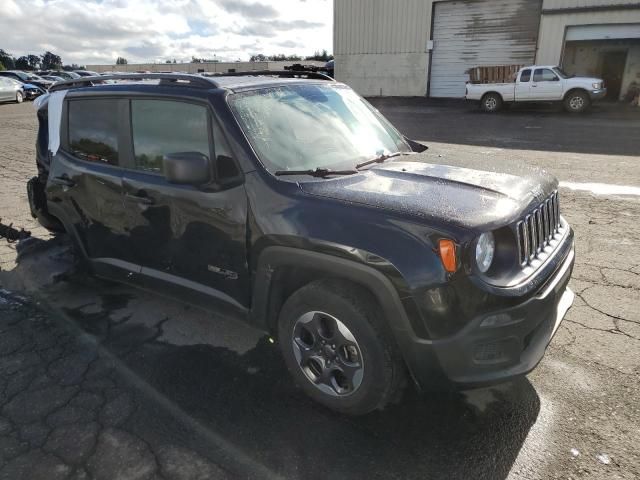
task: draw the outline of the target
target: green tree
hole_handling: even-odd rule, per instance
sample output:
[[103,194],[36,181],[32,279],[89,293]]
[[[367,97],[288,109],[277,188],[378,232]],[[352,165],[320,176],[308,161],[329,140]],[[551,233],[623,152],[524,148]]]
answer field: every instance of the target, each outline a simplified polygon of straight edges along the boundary
[[2,63],[7,70],[15,69],[15,61],[12,55],[2,49],[0,49],[0,63]]
[[124,65],[128,64],[128,60],[126,58],[122,57],[118,57],[116,60],[116,65]]
[[19,70],[29,70],[30,68],[29,61],[27,57],[25,56],[21,56],[15,60],[15,68]]
[[42,69],[49,70],[59,70],[62,66],[62,61],[61,57],[47,50],[41,57],[41,65]]
[[6,69],[3,63],[1,61],[0,64],[0,71],[2,71],[6,70]]

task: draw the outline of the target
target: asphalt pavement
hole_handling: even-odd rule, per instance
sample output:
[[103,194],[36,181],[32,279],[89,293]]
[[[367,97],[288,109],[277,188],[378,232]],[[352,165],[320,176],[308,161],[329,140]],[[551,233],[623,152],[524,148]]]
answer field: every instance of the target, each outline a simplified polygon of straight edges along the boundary
[[0,359],[0,478],[420,478],[546,479],[551,478],[640,478],[640,195],[599,195],[590,183],[640,187],[640,111],[603,106],[584,116],[571,116],[552,108],[518,109],[487,116],[464,104],[410,100],[377,100],[376,104],[403,133],[428,145],[434,162],[478,167],[491,162],[543,166],[561,180],[562,213],[576,230],[576,265],[571,285],[578,296],[539,367],[528,377],[494,388],[421,397],[408,390],[402,403],[363,417],[342,417],[316,405],[292,384],[276,347],[256,331],[218,315],[145,292],[92,278],[76,267],[65,237],[52,238],[29,219],[23,183],[34,173],[35,117],[31,105],[0,105],[0,217],[32,230],[37,238],[18,247],[0,243]]

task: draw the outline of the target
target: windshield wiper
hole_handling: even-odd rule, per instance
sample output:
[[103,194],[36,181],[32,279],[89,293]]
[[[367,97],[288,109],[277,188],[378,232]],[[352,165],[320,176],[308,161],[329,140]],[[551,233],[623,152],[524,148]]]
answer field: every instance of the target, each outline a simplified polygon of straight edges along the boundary
[[350,175],[358,173],[356,170],[334,170],[323,168],[315,168],[317,169],[301,170],[280,170],[273,173],[277,176],[298,175],[306,175],[314,177],[323,178],[334,175]]
[[388,159],[393,158],[398,156],[407,155],[413,154],[415,152],[397,152],[386,155],[384,154],[373,158],[369,160],[356,165],[355,168],[358,169],[376,163],[382,163]]

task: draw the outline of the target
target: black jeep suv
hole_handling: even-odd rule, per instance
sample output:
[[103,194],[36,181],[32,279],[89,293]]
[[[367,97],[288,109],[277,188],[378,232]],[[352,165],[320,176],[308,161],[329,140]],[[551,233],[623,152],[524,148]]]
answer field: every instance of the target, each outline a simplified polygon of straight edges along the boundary
[[341,412],[359,414],[381,408],[396,398],[409,378],[423,391],[452,385],[465,388],[501,382],[527,373],[537,365],[574,297],[567,287],[574,261],[573,231],[561,216],[557,180],[543,172],[527,170],[527,177],[427,163],[423,146],[402,136],[382,115],[348,87],[317,73],[266,72],[209,77],[171,74],[117,75],[110,78],[126,82],[95,85],[90,77],[58,84],[39,104],[40,129],[37,144],[38,176],[27,185],[33,214],[50,230],[66,230],[95,274],[142,287],[244,319],[266,332],[279,343],[286,365],[303,390],[320,403]]

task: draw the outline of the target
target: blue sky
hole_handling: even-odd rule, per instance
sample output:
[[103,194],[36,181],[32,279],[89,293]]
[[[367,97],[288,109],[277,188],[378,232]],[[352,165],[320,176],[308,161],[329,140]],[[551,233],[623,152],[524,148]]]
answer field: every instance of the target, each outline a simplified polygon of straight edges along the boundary
[[65,63],[92,64],[113,63],[118,56],[124,56],[130,62],[162,62],[167,59],[188,61],[192,56],[223,60],[247,60],[252,53],[274,54],[278,53],[308,55],[323,49],[332,50],[333,0],[283,0],[277,1],[237,0],[0,0],[0,47],[16,56],[32,53],[40,54],[48,50],[60,55]]

